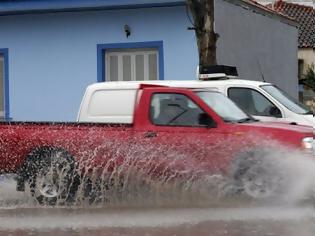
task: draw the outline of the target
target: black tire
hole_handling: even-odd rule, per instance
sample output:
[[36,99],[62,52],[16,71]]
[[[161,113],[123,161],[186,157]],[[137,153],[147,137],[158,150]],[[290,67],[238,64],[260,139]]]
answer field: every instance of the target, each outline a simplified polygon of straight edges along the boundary
[[284,178],[279,168],[277,168],[277,164],[273,162],[272,158],[268,157],[271,151],[267,149],[259,149],[257,150],[252,150],[241,153],[235,160],[232,167],[232,176],[234,183],[241,192],[245,193],[245,195],[253,199],[268,199],[278,197],[281,195],[284,188],[283,182]]
[[25,168],[28,174],[28,178],[27,178],[30,188],[31,195],[36,199],[39,204],[44,205],[62,205],[66,203],[70,203],[74,201],[76,192],[78,188],[78,176],[76,173],[75,162],[72,156],[66,151],[62,149],[53,147],[44,147],[33,150],[27,157]]

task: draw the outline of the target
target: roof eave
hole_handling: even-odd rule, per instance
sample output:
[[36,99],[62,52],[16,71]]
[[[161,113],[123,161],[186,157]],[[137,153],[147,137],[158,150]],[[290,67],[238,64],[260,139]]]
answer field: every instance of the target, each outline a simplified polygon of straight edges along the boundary
[[247,1],[239,0],[223,0],[229,2],[244,8],[248,10],[250,10],[250,9],[254,12],[271,18],[279,20],[282,22],[292,26],[297,27],[299,26],[298,22],[293,19],[289,17],[278,13],[279,12],[274,11],[271,9],[264,9],[261,7]]
[[303,49],[310,49],[315,50],[315,46],[298,46],[298,48]]
[[14,2],[0,3],[0,15],[11,15],[26,14],[39,13],[60,12],[77,11],[100,10],[128,9],[146,8],[159,7],[165,7],[180,6],[185,5],[185,0],[158,0],[154,1],[142,0],[138,1],[132,0],[120,0],[118,4],[117,1],[81,0],[75,1],[54,1],[44,0],[42,1],[29,1],[28,3],[24,2]]

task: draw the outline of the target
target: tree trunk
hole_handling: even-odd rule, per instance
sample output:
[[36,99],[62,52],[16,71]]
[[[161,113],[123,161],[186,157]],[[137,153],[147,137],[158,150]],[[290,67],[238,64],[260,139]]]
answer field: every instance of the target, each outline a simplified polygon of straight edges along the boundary
[[190,11],[193,17],[195,34],[196,34],[197,43],[199,54],[199,65],[206,66],[213,65],[217,65],[216,54],[216,44],[218,36],[214,31],[214,0],[187,0],[187,4]]

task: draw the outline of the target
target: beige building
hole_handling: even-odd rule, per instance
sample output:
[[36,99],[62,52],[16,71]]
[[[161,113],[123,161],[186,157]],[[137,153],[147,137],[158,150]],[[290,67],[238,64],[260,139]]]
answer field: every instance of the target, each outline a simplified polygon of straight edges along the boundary
[[[303,1],[288,1],[278,0],[269,5],[268,6],[282,14],[286,15],[296,20],[299,24],[299,43],[298,41],[299,49],[298,53],[299,63],[299,76],[301,79],[301,75],[305,73],[310,66],[315,65],[315,8],[309,5],[313,2],[313,0]],[[303,2],[308,3],[308,5],[301,5]],[[299,4],[295,3],[290,2],[299,2]]]
[[298,55],[299,61],[299,65],[300,69],[299,70],[300,74],[305,74],[306,72],[309,67],[314,66],[315,68],[315,48],[307,47],[303,48],[299,48]]

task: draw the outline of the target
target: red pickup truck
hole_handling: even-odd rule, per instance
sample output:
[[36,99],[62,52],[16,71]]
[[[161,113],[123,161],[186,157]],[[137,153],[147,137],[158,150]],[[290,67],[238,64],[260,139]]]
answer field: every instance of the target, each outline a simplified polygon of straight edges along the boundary
[[[233,180],[248,196],[261,198],[273,196],[279,187],[275,175],[270,179],[273,168],[273,164],[261,171],[263,159],[265,161],[268,152],[282,148],[289,150],[302,150],[314,156],[314,133],[311,127],[274,123],[261,123],[246,114],[230,100],[220,93],[202,88],[199,83],[183,81],[181,86],[173,86],[179,82],[166,81],[162,82],[110,82],[94,84],[88,87],[82,101],[77,123],[11,122],[0,122],[0,173],[16,173],[17,190],[25,191],[25,183],[29,184],[32,195],[41,203],[55,204],[59,200],[68,200],[73,198],[83,182],[94,183],[102,181],[107,190],[117,175],[122,182],[136,175],[142,179],[170,182],[181,178],[187,180],[197,179],[203,176],[219,174]],[[256,172],[258,164],[260,169]]]

